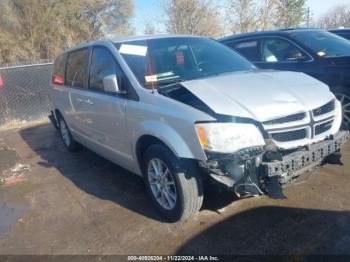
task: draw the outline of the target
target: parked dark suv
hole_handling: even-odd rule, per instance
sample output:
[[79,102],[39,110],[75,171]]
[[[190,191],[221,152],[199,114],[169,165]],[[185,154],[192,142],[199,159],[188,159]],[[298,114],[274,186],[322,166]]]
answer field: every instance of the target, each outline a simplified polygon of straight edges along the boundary
[[[350,124],[350,42],[345,39],[334,34],[320,29],[286,29],[280,30],[239,34],[219,39],[220,42],[230,47],[238,52],[254,63],[258,67],[264,69],[269,69],[293,71],[303,72],[327,84],[341,102],[343,106],[343,117],[346,122]],[[282,81],[281,85],[285,84]]]
[[344,38],[348,40],[350,40],[350,29],[345,29],[346,28],[342,29],[333,29],[328,31],[332,33],[333,33]]

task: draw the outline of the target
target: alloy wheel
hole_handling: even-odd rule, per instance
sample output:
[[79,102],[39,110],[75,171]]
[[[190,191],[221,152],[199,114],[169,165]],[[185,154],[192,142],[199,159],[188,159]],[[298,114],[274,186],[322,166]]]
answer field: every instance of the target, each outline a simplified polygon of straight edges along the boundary
[[154,158],[149,161],[147,171],[148,179],[153,196],[161,207],[167,210],[171,210],[175,207],[177,199],[177,195],[175,182],[170,170],[164,162],[157,158]]

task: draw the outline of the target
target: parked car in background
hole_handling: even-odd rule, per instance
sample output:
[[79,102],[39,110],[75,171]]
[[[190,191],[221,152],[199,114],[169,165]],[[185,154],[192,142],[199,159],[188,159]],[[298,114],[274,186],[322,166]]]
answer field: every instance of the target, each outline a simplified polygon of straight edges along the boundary
[[345,29],[345,28],[343,29],[336,29],[328,30],[328,31],[344,38],[348,40],[350,40],[350,29]]
[[282,196],[282,185],[290,184],[301,174],[319,165],[329,157],[339,155],[340,147],[348,138],[348,131],[341,130],[341,105],[325,84],[304,74],[289,72],[270,72],[257,70],[253,64],[232,50],[211,39],[191,36],[163,36],[125,38],[91,42],[67,51],[57,58],[54,63],[51,94],[54,109],[50,118],[60,131],[64,144],[70,152],[78,149],[80,143],[117,164],[143,177],[150,197],[155,206],[164,216],[173,221],[185,218],[200,209],[203,201],[203,180],[210,179],[235,191],[238,196],[266,194],[273,197]]
[[282,70],[302,72],[307,74],[327,84],[341,102],[343,107],[343,119],[350,124],[350,42],[332,33],[318,29],[286,29],[282,30],[267,31],[239,34],[219,39],[220,42],[235,50],[255,64],[258,68],[267,69]]

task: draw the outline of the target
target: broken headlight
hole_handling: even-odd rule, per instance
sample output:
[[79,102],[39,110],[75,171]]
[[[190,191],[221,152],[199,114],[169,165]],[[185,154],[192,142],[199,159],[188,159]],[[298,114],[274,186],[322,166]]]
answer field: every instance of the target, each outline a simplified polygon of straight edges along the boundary
[[208,151],[224,153],[233,153],[241,149],[256,146],[261,146],[265,145],[264,139],[261,133],[256,126],[251,124],[237,123],[199,123],[195,125],[195,129],[199,140],[203,148]]

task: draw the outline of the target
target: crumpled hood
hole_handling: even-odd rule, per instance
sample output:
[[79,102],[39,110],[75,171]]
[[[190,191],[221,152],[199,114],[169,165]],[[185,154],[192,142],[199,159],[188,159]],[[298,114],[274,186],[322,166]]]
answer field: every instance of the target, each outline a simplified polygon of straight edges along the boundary
[[182,82],[181,84],[201,100],[216,113],[220,114],[251,118],[261,122],[304,111],[309,111],[322,105],[330,101],[334,96],[329,90],[328,86],[313,78],[302,73],[265,70],[259,70],[247,72],[238,72],[230,74]]

